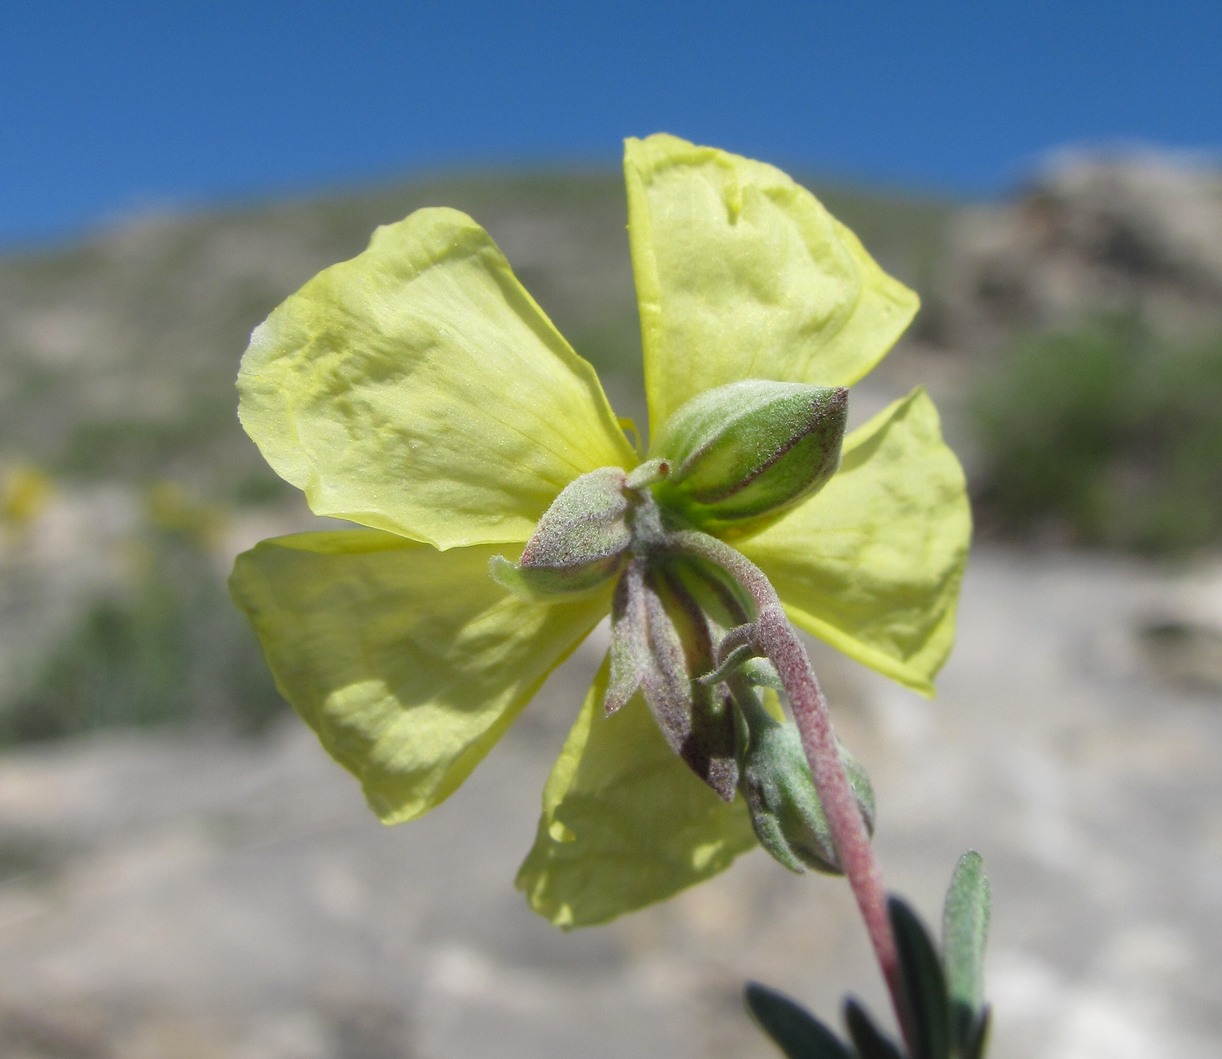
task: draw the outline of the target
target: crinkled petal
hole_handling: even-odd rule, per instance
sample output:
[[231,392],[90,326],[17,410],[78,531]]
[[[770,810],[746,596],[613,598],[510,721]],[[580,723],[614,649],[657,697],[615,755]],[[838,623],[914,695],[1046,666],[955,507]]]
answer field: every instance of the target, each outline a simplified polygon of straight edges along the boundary
[[490,237],[466,215],[450,209],[426,209],[376,231],[366,252],[322,272],[280,306],[253,334],[239,373],[240,419],[275,471],[305,492],[312,509],[442,547],[527,540],[539,517],[564,486],[580,474],[605,466],[630,466],[636,461],[590,365],[576,355],[518,281]]
[[699,392],[744,378],[826,385],[850,385],[870,370],[895,342],[917,310],[917,296],[881,270],[850,231],[834,219],[811,193],[771,166],[662,134],[626,142],[625,162],[631,250],[640,307],[652,439],[675,409]]
[[496,548],[481,546],[442,551],[378,531],[353,530],[304,534],[265,541],[238,557],[230,583],[235,599],[254,625],[280,690],[314,730],[330,754],[359,778],[372,810],[387,824],[412,819],[441,802],[459,786],[546,678],[607,611],[610,596],[548,606],[525,604],[490,579],[487,565]]
[[534,910],[563,928],[593,925],[666,898],[725,869],[735,857],[757,845],[742,799],[726,804],[678,758],[665,741],[639,695],[609,717],[602,706],[609,670],[605,662],[547,783],[536,841],[516,880]]
[[920,389],[890,406],[846,439],[840,470],[818,495],[776,524],[738,546],[769,575],[793,622],[859,661],[928,696],[933,693],[933,678],[947,657],[953,642],[955,612],[971,534],[971,518],[961,466],[941,437],[938,415],[929,397]]

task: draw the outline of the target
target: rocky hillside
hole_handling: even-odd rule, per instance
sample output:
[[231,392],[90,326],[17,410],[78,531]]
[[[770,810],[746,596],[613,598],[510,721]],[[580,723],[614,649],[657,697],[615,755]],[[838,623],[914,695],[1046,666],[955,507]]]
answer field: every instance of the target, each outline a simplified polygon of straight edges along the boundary
[[[450,180],[125,225],[67,247],[0,261],[0,745],[0,1053],[24,1059],[443,1059],[448,1056],[582,1055],[767,1056],[772,1051],[740,1014],[736,992],[747,975],[774,982],[830,1015],[847,986],[881,1003],[844,888],[834,880],[793,879],[756,856],[689,896],[602,930],[563,937],[527,912],[510,881],[533,829],[539,790],[600,649],[579,651],[460,794],[421,823],[389,832],[372,821],[355,786],[280,707],[260,658],[222,588],[233,552],[261,537],[310,524],[301,501],[270,474],[236,424],[233,376],[248,333],[278,301],[321,267],[360,251],[373,227],[428,203],[466,208],[494,234],[531,291],[602,374],[620,412],[641,416],[638,343],[619,177],[595,173]],[[932,704],[823,651],[816,658],[846,740],[871,770],[880,801],[880,854],[892,884],[932,911],[954,858],[970,844],[984,851],[997,896],[989,991],[997,1007],[996,1059],[1185,1059],[1217,1052],[1222,860],[1218,820],[1222,630],[1218,568],[1209,547],[1178,568],[1054,548],[1032,528],[1020,547],[981,546],[966,580],[959,644]],[[1005,382],[1015,332],[1081,322],[1121,308],[1152,334],[1184,337],[1221,328],[1217,177],[1161,161],[1093,158],[1052,166],[1012,199],[986,208],[821,188],[828,204],[894,272],[920,289],[927,307],[912,337],[853,397],[867,410],[918,381],[930,385],[970,468],[988,465],[969,412],[978,383],[1001,378],[1004,408],[1048,408],[1086,364],[1078,340],[1039,386]],[[1190,374],[1186,387],[1211,420],[1210,390]],[[1018,435],[1065,441],[1015,419]],[[1113,377],[1109,352],[1091,370]]]
[[[158,722],[180,714],[229,715],[237,698],[255,724],[274,709],[275,697],[220,586],[233,551],[262,535],[301,524],[305,514],[297,496],[271,473],[236,423],[234,375],[249,333],[275,305],[319,269],[360,252],[373,229],[424,205],[452,205],[477,217],[501,244],[521,278],[575,346],[597,366],[620,413],[643,418],[637,319],[627,247],[622,182],[616,173],[463,177],[208,214],[144,219],[96,234],[78,244],[0,261],[0,586],[0,740],[57,735],[97,724]],[[898,271],[920,279],[938,259],[951,210],[944,204],[829,190],[828,199]],[[233,675],[233,686],[214,693],[217,672]],[[182,637],[198,638],[199,650],[184,650]],[[75,701],[88,689],[88,707]]]
[[[476,216],[498,240],[525,283],[581,353],[596,365],[619,413],[643,419],[636,312],[627,248],[622,183],[614,172],[457,177],[187,216],[149,217],[97,233],[75,244],[0,260],[0,621],[0,740],[51,735],[99,722],[152,723],[187,712],[218,670],[236,675],[219,700],[250,702],[251,725],[273,711],[275,699],[218,586],[233,551],[261,534],[301,524],[306,515],[296,494],[270,473],[236,423],[233,377],[250,330],[286,295],[324,266],[360,252],[373,228],[430,203],[456,206]],[[968,467],[981,470],[982,525],[1116,543],[1079,522],[1138,523],[1121,499],[1077,516],[1053,490],[1047,517],[1026,489],[989,490],[1016,468],[1054,464],[1040,483],[1060,481],[1063,426],[1025,415],[1050,403],[1030,398],[1031,384],[1000,369],[1011,336],[1122,311],[1163,335],[1222,333],[1222,198],[1216,173],[1162,158],[1067,155],[1037,175],[1013,199],[987,207],[814,185],[887,267],[921,291],[925,306],[900,355],[889,358],[856,399],[859,410],[921,381],[933,389]],[[1205,469],[1151,498],[1153,533],[1213,487],[1209,436],[1188,453],[1149,440],[1141,423],[1124,428],[1137,446],[1136,458],[1090,471],[1112,483],[1166,477],[1147,455],[1166,448],[1165,461]],[[199,664],[200,680],[181,678],[190,657],[170,631],[204,628],[220,654]],[[992,405],[1009,410],[994,438],[975,429],[970,394],[994,378]],[[1210,393],[1222,393],[1222,353],[1213,390],[1196,385],[1194,361],[1181,372],[1203,422],[1213,422]],[[1061,371],[1088,396],[1098,391],[1077,368],[1081,351],[1072,344]],[[1082,473],[1060,484],[1062,493],[1092,496],[1104,487]],[[1208,539],[1216,512],[1195,511],[1185,541]],[[1011,455],[1013,437],[1048,439],[1049,453]],[[1075,432],[1088,415],[1064,400],[1063,417]],[[1071,394],[1075,388],[1045,371],[1036,385]],[[93,689],[90,707],[66,706],[84,688]],[[208,695],[207,717],[227,712]],[[1142,393],[1150,390],[1141,371],[1130,384]]]
[[1222,329],[1222,171],[1183,159],[1155,153],[1106,154],[1071,151],[1054,158],[1015,195],[1003,203],[964,210],[956,219],[940,288],[947,341],[964,349],[997,350],[1017,331],[1072,327],[1086,317],[1119,314],[1134,317],[1160,335],[1181,338]]
[[[245,477],[260,467],[250,446],[233,429],[233,375],[250,331],[284,297],[321,268],[360,252],[377,224],[389,223],[424,205],[450,205],[471,213],[495,236],[524,282],[573,344],[629,396],[639,374],[635,305],[628,259],[622,184],[614,173],[463,178],[380,189],[363,194],[276,204],[208,215],[148,218],[95,235],[74,246],[0,261],[0,455],[25,458],[73,478],[175,476],[217,496],[242,490]],[[830,190],[826,199],[892,268],[912,281],[927,284],[953,210],[945,204]]]

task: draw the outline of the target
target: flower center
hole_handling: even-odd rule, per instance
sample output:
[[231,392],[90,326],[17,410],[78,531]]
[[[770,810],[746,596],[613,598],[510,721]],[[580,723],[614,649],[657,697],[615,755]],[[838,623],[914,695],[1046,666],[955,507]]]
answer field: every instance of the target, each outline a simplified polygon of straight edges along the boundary
[[[631,471],[607,466],[580,476],[565,487],[540,520],[517,564],[498,556],[491,563],[491,576],[519,596],[542,604],[612,590],[610,674],[604,705],[609,716],[640,694],[674,753],[726,802],[743,793],[759,840],[787,867],[837,870],[836,855],[795,728],[782,720],[764,685],[779,686],[776,671],[751,632],[764,610],[780,612],[773,589],[749,561],[718,538],[743,536],[760,531],[820,489],[837,468],[847,409],[846,390],[750,380],[706,392],[681,408],[663,429],[654,448],[658,454]],[[859,791],[865,812],[869,785],[861,775]]]

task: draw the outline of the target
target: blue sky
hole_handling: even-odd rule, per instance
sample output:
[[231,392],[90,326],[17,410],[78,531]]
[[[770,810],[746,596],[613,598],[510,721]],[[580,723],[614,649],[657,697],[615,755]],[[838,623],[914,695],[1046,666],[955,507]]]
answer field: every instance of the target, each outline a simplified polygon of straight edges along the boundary
[[468,166],[543,163],[616,164],[622,137],[664,130],[812,173],[974,197],[1002,194],[1048,151],[1067,144],[1133,142],[1216,155],[1222,150],[1222,4],[1215,0],[1026,3],[772,2],[700,3],[630,0],[522,3],[403,0],[173,3],[166,0],[9,0],[0,29],[0,247],[30,245],[140,212],[295,193]]

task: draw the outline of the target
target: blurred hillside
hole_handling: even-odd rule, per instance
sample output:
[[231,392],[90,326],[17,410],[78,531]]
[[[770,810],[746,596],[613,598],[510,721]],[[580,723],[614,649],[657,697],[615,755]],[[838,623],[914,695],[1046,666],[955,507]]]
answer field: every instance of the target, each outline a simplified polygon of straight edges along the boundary
[[[573,344],[600,372],[616,410],[644,422],[638,328],[619,174],[588,172],[461,176],[203,214],[141,218],[61,248],[0,260],[0,622],[0,742],[52,737],[92,728],[189,718],[224,729],[258,729],[280,704],[221,586],[233,552],[261,536],[311,524],[298,495],[272,474],[236,423],[233,379],[249,333],[273,307],[319,269],[360,252],[373,229],[424,205],[453,205],[476,217],[500,244],[520,277]],[[1004,537],[1176,554],[1208,547],[1222,533],[1222,308],[1222,195],[1218,175],[1155,156],[1107,157],[1069,154],[1052,163],[1005,203],[972,205],[815,184],[816,191],[882,263],[922,294],[923,309],[901,348],[857,390],[856,407],[868,411],[919,381],[933,390],[973,480],[981,531]]]
[[[263,537],[314,525],[299,496],[269,471],[236,422],[235,370],[251,329],[314,272],[363,249],[373,228],[425,205],[455,205],[481,221],[565,335],[599,369],[617,411],[643,421],[639,343],[619,175],[590,173],[464,177],[182,217],[144,218],[66,247],[0,261],[0,968],[0,1054],[27,1059],[362,1059],[653,1054],[765,1058],[772,1051],[741,1014],[737,994],[744,976],[762,977],[830,1014],[845,987],[881,1003],[847,893],[838,880],[789,877],[759,855],[684,897],[602,929],[564,937],[528,912],[509,882],[533,831],[540,787],[604,646],[596,639],[555,676],[461,793],[411,828],[384,830],[302,724],[286,721],[262,659],[223,587],[234,552]],[[1217,175],[1154,156],[1060,158],[1003,203],[970,205],[811,184],[886,267],[920,291],[925,309],[899,349],[853,392],[858,416],[919,383],[929,385],[970,474],[981,531],[965,585],[958,644],[931,704],[817,646],[815,660],[847,743],[868,765],[880,798],[880,854],[893,886],[932,912],[954,859],[970,843],[984,852],[997,895],[988,977],[997,1012],[996,1059],[1178,1059],[1217,1051],[1222,871],[1218,757],[1222,743],[1222,479],[1222,198]]]
[[[597,366],[617,410],[644,422],[637,316],[627,246],[622,181],[616,173],[465,177],[202,215],[143,218],[57,250],[0,261],[0,483],[6,511],[0,596],[0,741],[49,737],[122,722],[148,724],[185,716],[245,728],[259,726],[278,701],[221,587],[233,550],[267,534],[310,524],[297,494],[272,474],[237,424],[234,376],[250,332],[278,303],[314,273],[363,249],[373,228],[425,205],[451,205],[474,215],[498,240],[522,280],[577,349]],[[828,189],[827,201],[897,272],[927,286],[944,251],[950,205]]]
[[[234,425],[233,375],[250,331],[274,306],[314,273],[363,249],[373,228],[425,205],[453,205],[477,218],[504,249],[519,276],[578,350],[638,402],[639,344],[626,236],[622,181],[617,174],[516,175],[419,183],[347,197],[299,201],[227,213],[143,219],[54,252],[0,262],[0,445],[72,479],[178,477],[213,496],[241,500],[264,491],[249,480],[264,477],[260,462]],[[929,291],[953,210],[950,205],[832,190],[823,193],[830,207],[897,273]]]

